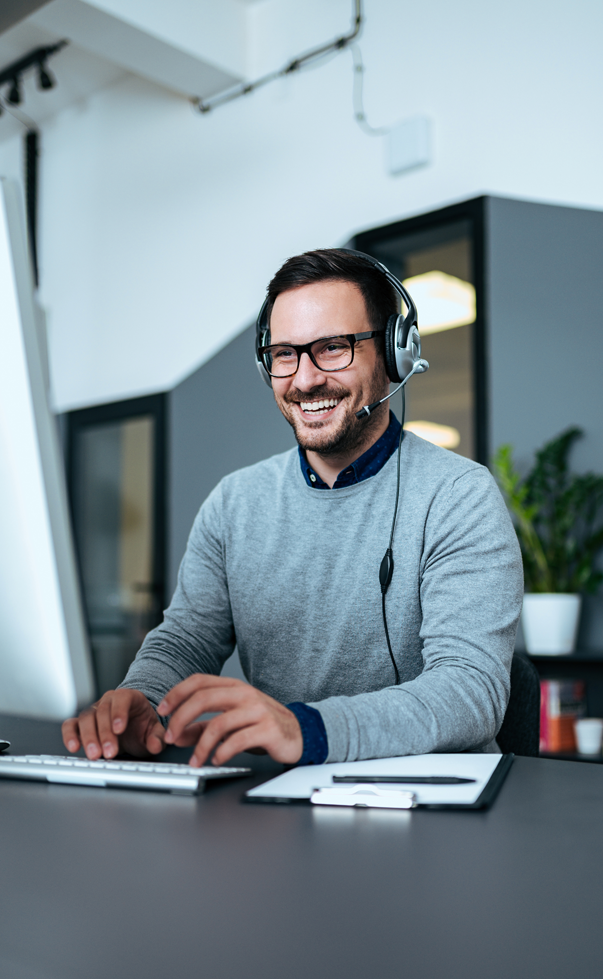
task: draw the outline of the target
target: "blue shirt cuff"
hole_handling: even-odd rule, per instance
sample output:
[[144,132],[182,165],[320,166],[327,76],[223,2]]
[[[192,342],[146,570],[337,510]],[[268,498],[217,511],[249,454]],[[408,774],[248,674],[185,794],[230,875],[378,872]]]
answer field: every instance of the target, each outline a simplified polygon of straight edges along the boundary
[[294,702],[286,705],[286,706],[296,717],[300,725],[303,739],[303,753],[297,765],[304,765],[321,764],[325,762],[328,755],[328,741],[325,727],[320,711],[301,702]]

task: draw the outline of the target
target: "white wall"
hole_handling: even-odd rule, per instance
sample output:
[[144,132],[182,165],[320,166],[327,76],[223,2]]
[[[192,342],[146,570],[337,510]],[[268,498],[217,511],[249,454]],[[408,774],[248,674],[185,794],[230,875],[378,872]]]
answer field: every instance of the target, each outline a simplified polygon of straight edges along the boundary
[[[503,6],[488,0],[424,0],[413,5],[396,0],[365,0],[367,23],[361,43],[366,69],[366,108],[376,126],[424,112],[434,119],[435,157],[432,166],[395,179],[385,172],[383,140],[364,136],[351,117],[351,56],[345,52],[322,66],[277,83],[205,117],[196,116],[186,101],[130,76],[44,124],[41,199],[41,298],[48,311],[55,403],[60,410],[169,388],[210,356],[251,321],[263,298],[266,282],[285,258],[303,249],[340,244],[354,231],[485,192],[603,209],[600,49],[603,7],[598,0],[508,0]],[[265,0],[249,6],[249,61],[255,74],[276,66],[302,50],[349,29],[350,0]],[[21,168],[15,141],[0,146],[0,170],[11,173]]]

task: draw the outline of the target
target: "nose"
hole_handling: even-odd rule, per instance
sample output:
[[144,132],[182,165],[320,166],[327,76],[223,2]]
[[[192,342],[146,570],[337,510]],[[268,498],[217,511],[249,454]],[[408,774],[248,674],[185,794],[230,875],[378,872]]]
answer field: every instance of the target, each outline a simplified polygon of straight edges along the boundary
[[295,377],[296,388],[310,390],[325,383],[325,374],[318,368],[314,365],[307,352],[301,354],[297,373]]

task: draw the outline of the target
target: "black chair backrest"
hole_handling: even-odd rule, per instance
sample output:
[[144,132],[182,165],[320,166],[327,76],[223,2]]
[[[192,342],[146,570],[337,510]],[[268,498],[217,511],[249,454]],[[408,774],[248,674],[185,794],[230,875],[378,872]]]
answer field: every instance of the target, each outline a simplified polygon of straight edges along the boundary
[[511,684],[510,698],[504,720],[496,739],[502,752],[526,756],[539,756],[540,718],[540,683],[538,673],[534,665],[525,655],[514,653],[512,661],[510,678]]

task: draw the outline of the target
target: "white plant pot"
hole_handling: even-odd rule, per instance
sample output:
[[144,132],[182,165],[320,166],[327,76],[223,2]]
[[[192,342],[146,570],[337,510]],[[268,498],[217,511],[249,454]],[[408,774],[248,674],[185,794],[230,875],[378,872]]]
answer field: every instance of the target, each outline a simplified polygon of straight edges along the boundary
[[581,596],[576,594],[538,593],[524,594],[522,614],[522,625],[527,651],[533,655],[560,655],[572,653],[575,648],[581,605]]

